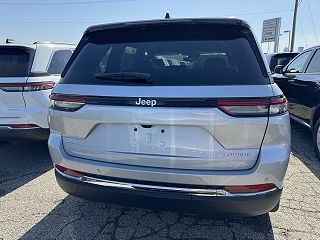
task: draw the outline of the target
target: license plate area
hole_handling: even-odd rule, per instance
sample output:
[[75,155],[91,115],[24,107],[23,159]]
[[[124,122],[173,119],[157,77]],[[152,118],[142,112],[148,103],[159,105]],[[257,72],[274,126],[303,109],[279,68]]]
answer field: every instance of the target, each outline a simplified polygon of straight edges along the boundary
[[107,139],[107,151],[123,153],[129,153],[151,155],[158,155],[171,157],[202,158],[208,158],[210,150],[217,149],[216,143],[213,142],[213,139],[208,132],[203,129],[197,127],[158,125],[139,125],[131,124],[133,125],[114,126],[113,128],[108,127],[108,136],[115,136]]
[[78,157],[101,161],[111,163],[123,164],[144,167],[152,167],[178,169],[211,170],[242,170],[252,168],[256,160],[260,149],[225,149],[210,133],[206,128],[195,126],[169,125],[151,125],[129,124],[108,123],[106,124],[99,124],[84,140],[66,137],[63,137],[63,144],[67,154]]

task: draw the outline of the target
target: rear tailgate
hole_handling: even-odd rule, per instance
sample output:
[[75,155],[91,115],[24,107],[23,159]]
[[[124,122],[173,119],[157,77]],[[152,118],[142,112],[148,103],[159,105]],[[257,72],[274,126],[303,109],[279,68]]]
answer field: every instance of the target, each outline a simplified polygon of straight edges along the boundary
[[[4,77],[0,77],[0,118],[13,118],[20,117],[22,114],[25,107],[25,103],[23,98],[22,91],[19,90],[19,86],[17,84],[21,83],[26,83],[27,79],[27,77],[12,77],[8,78]],[[19,91],[14,91],[17,90]]]
[[[180,169],[205,170],[242,170],[251,168],[256,164],[268,121],[268,108],[265,103],[273,95],[268,74],[260,51],[249,27],[238,20],[178,20],[114,26],[88,29],[63,72],[60,84],[52,91],[55,97],[54,108],[50,113],[50,129],[62,133],[64,149],[69,155],[105,162],[138,166]],[[85,105],[78,109],[70,109],[71,106]],[[231,112],[239,115],[233,116]]]
[[[128,97],[118,101],[118,106],[112,106],[106,102],[117,99],[110,96],[129,91],[133,91],[128,88],[99,87],[108,97],[104,99],[100,97],[100,104],[96,98],[88,97],[88,103],[77,112],[50,111],[50,129],[62,132],[64,148],[69,155],[101,161],[131,165],[168,168],[206,170],[241,170],[248,169],[254,166],[258,156],[267,125],[268,117],[245,117],[237,118],[228,115],[216,107],[213,99],[211,108],[207,102],[202,102],[207,107],[167,107],[163,106],[145,107],[132,106],[132,102],[138,101],[138,97]],[[207,88],[206,92],[221,98],[225,98],[236,92],[238,97],[249,96],[269,96],[273,94],[270,86],[244,86],[240,87],[228,86],[230,87]],[[178,100],[186,100],[185,94],[189,94],[189,101],[204,101],[203,97],[199,98],[199,94],[206,94],[201,90],[194,87],[191,95],[190,93],[191,87],[179,88]],[[71,94],[75,92],[82,93],[99,88],[96,86],[85,87],[72,85],[66,86],[58,85],[55,91],[62,87]],[[161,97],[163,104],[169,103],[168,99],[172,99],[171,93],[177,97],[177,92],[170,88],[163,87],[158,89],[158,93]],[[135,87],[135,92],[144,98],[143,89]],[[155,98],[160,102],[159,98]]]
[[28,78],[28,74],[30,69],[34,50],[31,48],[15,46],[0,46],[0,119],[12,118],[16,118],[21,116],[25,107],[25,104],[22,93],[22,84],[26,83]]

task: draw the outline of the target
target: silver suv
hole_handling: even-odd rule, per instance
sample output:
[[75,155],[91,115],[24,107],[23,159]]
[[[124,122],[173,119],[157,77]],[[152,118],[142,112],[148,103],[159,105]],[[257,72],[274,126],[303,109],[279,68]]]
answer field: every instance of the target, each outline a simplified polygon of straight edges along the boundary
[[63,72],[61,81],[53,90],[49,115],[50,134],[49,145],[58,183],[63,190],[72,195],[93,200],[101,200],[150,208],[172,209],[193,212],[212,212],[244,216],[260,215],[278,208],[290,151],[290,126],[286,100],[278,86],[271,81],[264,59],[248,24],[238,19],[173,19],[120,23],[95,26],[88,28]]

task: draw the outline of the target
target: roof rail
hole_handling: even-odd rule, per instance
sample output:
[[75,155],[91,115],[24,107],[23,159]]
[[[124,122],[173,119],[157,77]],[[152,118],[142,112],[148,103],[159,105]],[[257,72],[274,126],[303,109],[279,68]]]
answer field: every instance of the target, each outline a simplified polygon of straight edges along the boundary
[[73,45],[77,45],[73,43],[58,42],[44,41],[36,41],[32,43],[35,44],[58,44]]

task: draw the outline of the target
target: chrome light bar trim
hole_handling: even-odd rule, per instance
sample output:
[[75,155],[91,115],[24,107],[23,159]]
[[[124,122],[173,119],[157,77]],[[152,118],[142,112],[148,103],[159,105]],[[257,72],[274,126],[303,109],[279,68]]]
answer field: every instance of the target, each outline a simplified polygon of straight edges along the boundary
[[172,187],[152,185],[124,182],[115,181],[102,179],[87,176],[77,177],[71,176],[62,172],[57,169],[55,169],[58,173],[67,178],[79,181],[86,183],[97,185],[105,187],[111,187],[132,190],[137,190],[156,191],[171,192],[189,194],[189,195],[204,196],[216,197],[221,196],[233,197],[246,196],[254,196],[266,194],[277,190],[276,187],[272,189],[266,191],[255,193],[238,193],[236,194],[227,192],[223,189],[212,189],[190,188],[186,188]]

